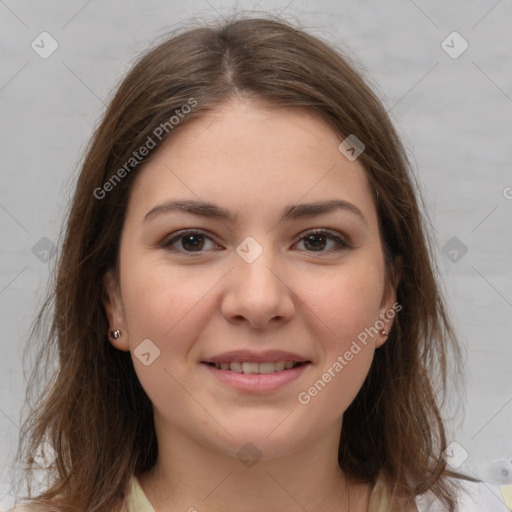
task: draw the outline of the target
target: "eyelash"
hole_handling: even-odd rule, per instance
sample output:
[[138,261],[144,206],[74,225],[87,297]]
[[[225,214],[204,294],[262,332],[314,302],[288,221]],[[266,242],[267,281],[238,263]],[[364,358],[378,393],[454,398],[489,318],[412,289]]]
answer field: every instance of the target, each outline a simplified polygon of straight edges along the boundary
[[[192,256],[206,251],[187,251],[174,248],[173,244],[180,240],[184,237],[190,235],[202,235],[216,243],[213,237],[206,232],[201,230],[189,229],[177,233],[165,238],[160,245],[163,248],[172,252],[184,254]],[[314,254],[323,254],[335,252],[348,249],[351,247],[349,243],[334,234],[330,231],[325,229],[318,228],[307,231],[301,234],[294,244],[303,241],[307,236],[314,235],[325,235],[327,238],[335,241],[336,247],[331,249],[319,251],[305,251]]]

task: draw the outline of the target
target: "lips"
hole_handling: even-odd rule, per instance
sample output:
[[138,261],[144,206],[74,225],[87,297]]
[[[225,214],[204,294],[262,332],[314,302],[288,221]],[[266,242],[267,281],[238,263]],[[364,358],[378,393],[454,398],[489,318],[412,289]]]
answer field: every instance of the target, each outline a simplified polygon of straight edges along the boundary
[[313,362],[305,356],[295,353],[277,350],[270,350],[259,352],[244,350],[239,350],[214,355],[201,361],[202,365],[212,375],[230,388],[249,393],[261,393],[275,391],[298,378]]
[[[285,369],[271,373],[239,373],[235,371],[219,369],[213,364],[203,363],[201,365],[208,374],[228,389],[233,389],[244,393],[253,394],[269,393],[274,392],[289,385],[310,369],[312,363],[306,362],[302,362],[289,369]],[[273,363],[242,363],[245,364],[255,364],[260,365]]]

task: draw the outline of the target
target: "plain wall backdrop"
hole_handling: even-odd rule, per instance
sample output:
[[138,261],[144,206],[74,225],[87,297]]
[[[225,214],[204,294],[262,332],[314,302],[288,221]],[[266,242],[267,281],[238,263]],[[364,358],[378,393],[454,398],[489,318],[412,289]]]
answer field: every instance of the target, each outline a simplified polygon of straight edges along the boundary
[[255,9],[285,16],[350,53],[365,67],[368,79],[387,108],[406,145],[427,203],[438,244],[436,254],[453,318],[467,353],[468,376],[465,400],[451,424],[450,442],[456,442],[452,458],[465,459],[457,469],[490,481],[492,462],[498,459],[512,459],[512,175],[512,0],[453,1],[395,0],[385,2],[346,0],[243,2],[155,0],[144,1],[90,0],[31,2],[20,0],[0,0],[0,177],[0,222],[2,238],[0,268],[0,510],[11,503],[10,478],[25,388],[21,357],[31,322],[41,301],[49,273],[55,261],[53,245],[58,243],[62,222],[84,149],[109,97],[137,55],[153,41],[191,17],[207,19]]

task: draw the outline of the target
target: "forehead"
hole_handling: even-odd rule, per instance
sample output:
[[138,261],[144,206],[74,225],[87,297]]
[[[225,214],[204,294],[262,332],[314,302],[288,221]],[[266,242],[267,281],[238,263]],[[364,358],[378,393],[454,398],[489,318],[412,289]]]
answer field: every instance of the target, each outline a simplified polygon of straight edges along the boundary
[[273,209],[277,210],[286,204],[338,198],[356,203],[370,221],[376,220],[374,201],[364,167],[358,160],[350,161],[337,149],[342,139],[328,124],[311,112],[303,109],[268,108],[244,100],[236,99],[178,127],[167,141],[139,172],[131,193],[129,212],[141,215],[160,202],[178,198],[201,199],[215,202],[235,211],[245,211],[249,214]]

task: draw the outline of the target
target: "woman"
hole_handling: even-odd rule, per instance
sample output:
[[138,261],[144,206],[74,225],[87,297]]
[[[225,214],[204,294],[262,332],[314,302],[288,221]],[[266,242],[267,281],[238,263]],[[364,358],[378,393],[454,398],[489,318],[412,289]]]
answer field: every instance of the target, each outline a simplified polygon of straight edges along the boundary
[[[43,351],[59,365],[38,406],[24,426],[19,458],[46,469],[48,489],[28,501],[30,510],[130,511],[175,510],[271,510],[402,511],[464,509],[469,500],[460,491],[464,480],[447,466],[445,429],[436,399],[446,384],[448,352],[460,353],[436,280],[429,244],[405,153],[382,105],[349,61],[320,40],[278,19],[241,19],[181,32],[146,53],[122,82],[90,144],[76,188],[52,296],[38,320],[54,305],[52,328]],[[507,510],[496,501],[491,510]]]

